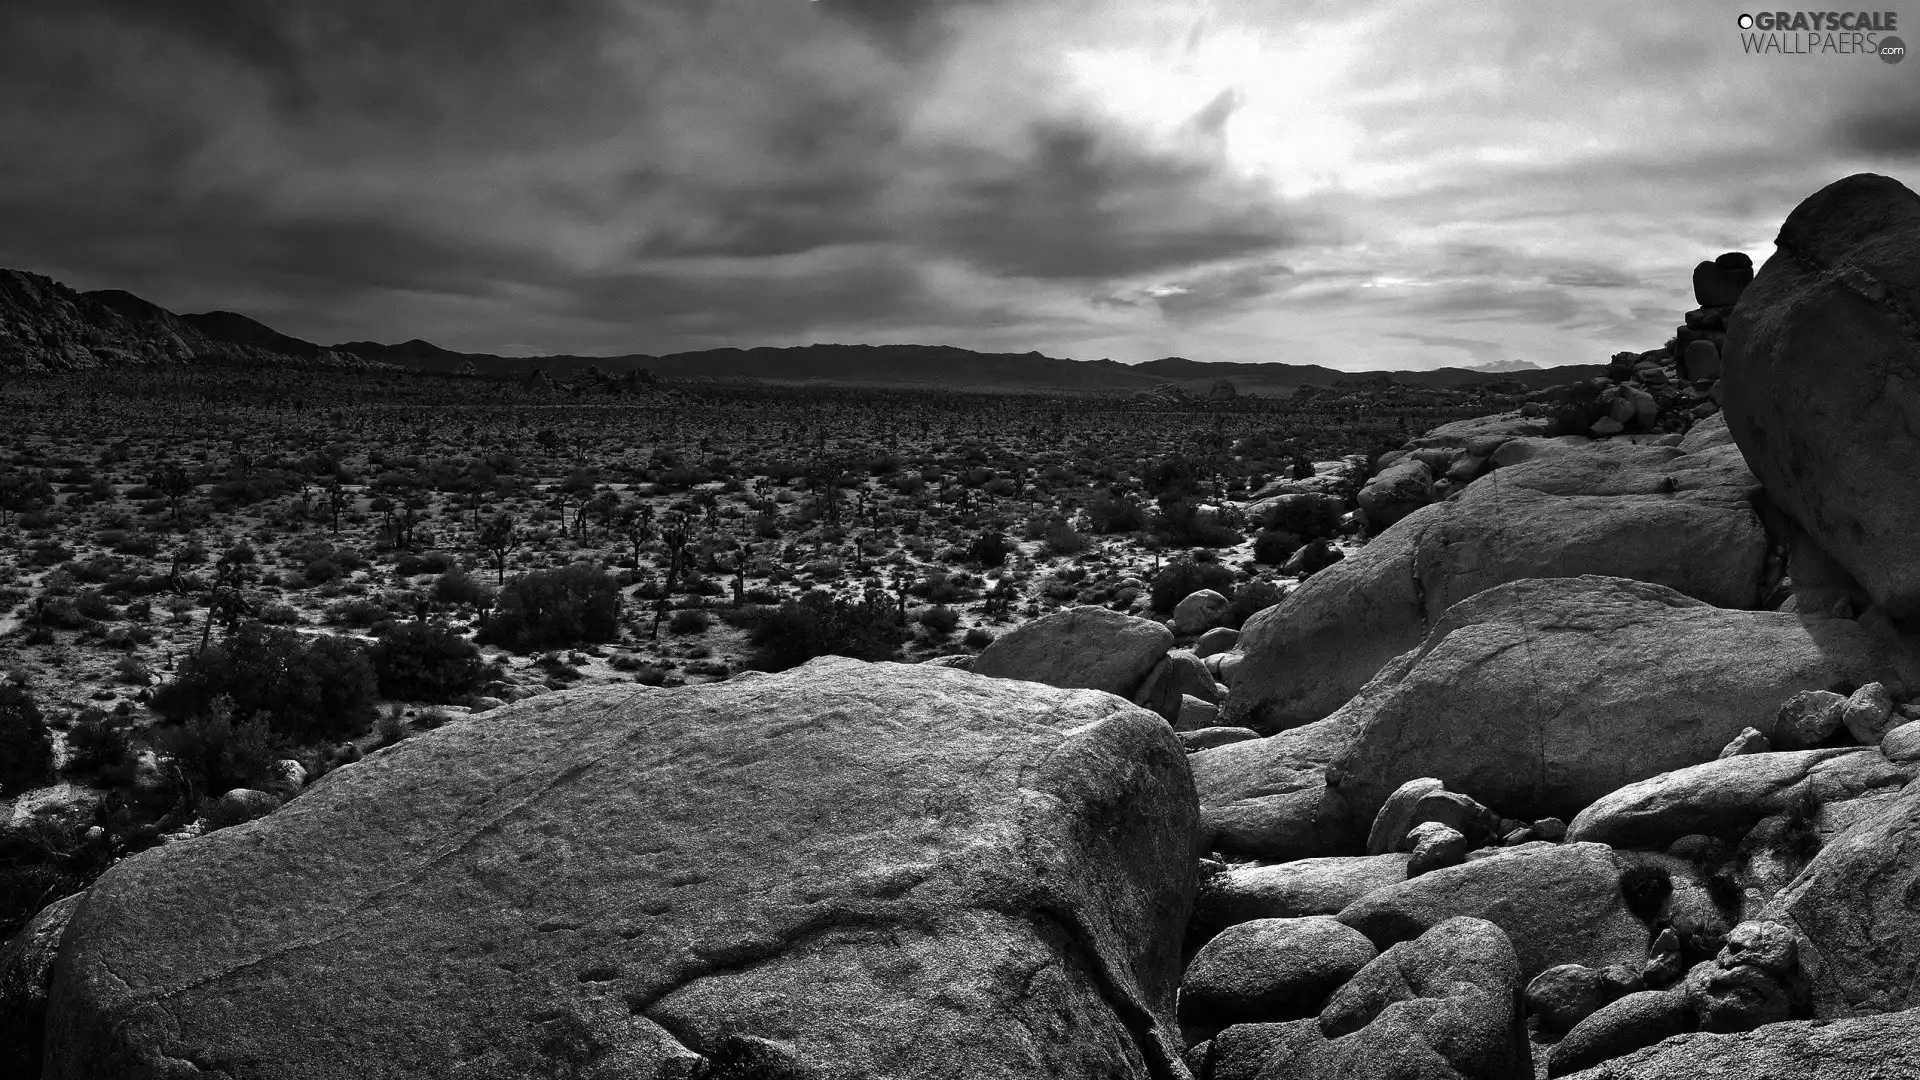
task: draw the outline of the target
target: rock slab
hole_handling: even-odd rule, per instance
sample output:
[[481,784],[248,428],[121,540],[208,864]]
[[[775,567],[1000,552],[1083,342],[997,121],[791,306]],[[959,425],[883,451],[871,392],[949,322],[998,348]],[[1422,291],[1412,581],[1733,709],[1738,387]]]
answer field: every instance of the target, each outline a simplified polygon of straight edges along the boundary
[[1105,694],[1022,685],[939,668],[830,659],[748,680],[638,693],[608,689],[555,693],[417,736],[325,777],[269,818],[128,858],[100,877],[72,915],[48,998],[47,1080],[113,1075],[134,1080],[205,1073],[266,1078],[591,1075],[926,1076],[929,1062],[966,1061],[969,1076],[1166,1077],[1180,1074],[1173,1010],[1180,942],[1196,881],[1195,802],[1185,756],[1163,720]]

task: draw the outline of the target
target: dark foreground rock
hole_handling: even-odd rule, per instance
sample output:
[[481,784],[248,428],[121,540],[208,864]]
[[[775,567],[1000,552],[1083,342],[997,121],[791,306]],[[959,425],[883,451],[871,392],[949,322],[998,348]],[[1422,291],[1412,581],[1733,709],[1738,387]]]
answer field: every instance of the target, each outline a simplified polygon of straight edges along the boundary
[[73,914],[48,1000],[48,1080],[88,1077],[915,1077],[963,1072],[973,1077],[1180,1077],[1174,1010],[1180,938],[1195,888],[1195,802],[1185,756],[1163,720],[1109,696],[998,681],[938,668],[828,659],[783,674],[674,690],[586,691],[548,695],[414,738],[327,776],[269,818],[133,857],[103,875]]
[[1777,247],[1735,309],[1728,330],[1723,387],[1725,412],[1735,438],[1771,497],[1894,618],[1920,617],[1920,486],[1914,483],[1913,463],[1920,458],[1920,197],[1892,178],[1861,173],[1836,182],[1810,196],[1788,216],[1776,240]]

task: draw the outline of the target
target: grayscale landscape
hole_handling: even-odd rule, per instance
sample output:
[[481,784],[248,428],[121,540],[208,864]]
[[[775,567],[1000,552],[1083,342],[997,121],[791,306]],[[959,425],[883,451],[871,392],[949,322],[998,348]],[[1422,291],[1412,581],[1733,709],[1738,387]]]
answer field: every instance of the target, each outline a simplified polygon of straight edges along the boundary
[[358,0],[25,0],[0,14],[0,1080],[993,1080],[1920,1079],[1920,403],[1920,78],[1900,12],[1749,12],[1707,5],[1074,0],[571,0],[530,6]]

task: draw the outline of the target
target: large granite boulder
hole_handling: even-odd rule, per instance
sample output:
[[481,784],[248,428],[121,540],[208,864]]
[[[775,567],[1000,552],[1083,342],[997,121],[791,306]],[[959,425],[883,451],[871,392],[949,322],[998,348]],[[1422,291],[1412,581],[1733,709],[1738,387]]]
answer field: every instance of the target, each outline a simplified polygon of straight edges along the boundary
[[1586,576],[1513,582],[1487,590],[1450,608],[1417,649],[1398,658],[1345,707],[1324,721],[1347,739],[1331,765],[1343,777],[1338,791],[1367,824],[1396,788],[1414,778],[1431,777],[1513,819],[1573,818],[1581,809],[1626,784],[1713,759],[1727,742],[1798,689],[1892,677],[1876,638],[1855,622],[1783,613],[1723,610],[1659,585],[1625,579]]
[[1108,695],[987,679],[946,669],[826,658],[782,674],[661,691],[584,690],[544,696],[409,739],[322,779],[273,816],[127,859],[98,879],[72,916],[48,998],[47,1080],[88,1077],[928,1076],[962,1060],[970,1077],[1177,1077],[1174,996],[1196,870],[1194,797],[1184,755],[1164,721]]
[[1229,927],[1201,948],[1187,967],[1179,994],[1179,1016],[1189,1030],[1210,1034],[1233,1024],[1289,1021],[1319,1014],[1329,995],[1348,981],[1376,956],[1377,950],[1363,935],[1329,916],[1254,920]]
[[1037,682],[1056,687],[1098,689],[1129,698],[1174,644],[1173,633],[1164,624],[1095,606],[1078,606],[1036,619],[996,638],[978,655],[971,670],[981,676]]
[[1595,968],[1640,961],[1645,955],[1649,928],[1628,910],[1620,889],[1621,865],[1605,846],[1593,844],[1556,845],[1541,843],[1513,848],[1375,890],[1343,910],[1337,918],[1362,932],[1381,950],[1416,937],[1454,917],[1473,917],[1498,925],[1517,951],[1521,978],[1528,981],[1552,967],[1573,963]]
[[1568,839],[1637,848],[1663,848],[1686,835],[1703,835],[1735,842],[1764,817],[1850,800],[1876,790],[1902,788],[1912,776],[1914,767],[1896,765],[1873,747],[1839,747],[1822,749],[1735,755],[1635,782],[1604,796],[1580,812],[1569,826]]
[[1920,874],[1920,787],[1910,787],[1881,813],[1832,839],[1785,890],[1773,899],[1768,917],[1790,925],[1801,937],[1798,961],[1811,986],[1815,1016],[1828,1018],[1920,1008]]
[[1581,1020],[1549,1051],[1547,1076],[1555,1078],[1571,1075],[1597,1064],[1661,1042],[1671,1037],[1689,1032],[1697,1028],[1697,1018],[1684,990],[1664,990],[1630,993],[1606,1005]]
[[1754,1031],[1736,1034],[1694,1033],[1677,1035],[1579,1072],[1566,1074],[1570,1080],[1797,1080],[1802,1077],[1823,1080],[1891,1080],[1920,1075],[1920,1009],[1835,1021],[1796,1021],[1771,1024]]
[[1662,584],[1721,608],[1752,608],[1761,597],[1769,550],[1766,533],[1748,498],[1757,486],[1734,447],[1707,431],[1689,432],[1690,442],[1670,447],[1606,441],[1556,449],[1499,469],[1473,482],[1459,497],[1418,510],[1339,563],[1314,575],[1277,605],[1248,619],[1238,646],[1244,658],[1223,708],[1226,723],[1272,732],[1325,717],[1349,699],[1392,658],[1418,645],[1450,606],[1491,587],[1520,579],[1604,574]]
[[1920,480],[1914,463],[1920,462],[1920,196],[1890,177],[1859,173],[1836,182],[1808,197],[1785,219],[1772,254],[1731,314],[1721,388],[1724,412],[1743,453],[1773,499],[1863,586],[1872,599],[1898,620],[1920,615]]

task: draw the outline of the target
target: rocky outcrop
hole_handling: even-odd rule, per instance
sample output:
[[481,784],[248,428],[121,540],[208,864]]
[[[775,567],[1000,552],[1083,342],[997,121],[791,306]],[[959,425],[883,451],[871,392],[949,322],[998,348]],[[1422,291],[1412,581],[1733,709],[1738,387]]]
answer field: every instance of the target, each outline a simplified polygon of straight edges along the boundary
[[940,668],[824,659],[784,673],[680,689],[553,693],[416,736],[324,777],[270,817],[121,861],[94,884],[71,918],[48,999],[48,1076],[328,1075],[918,1076],[930,1063],[964,1061],[974,1077],[1179,1077],[1174,1010],[1180,939],[1195,885],[1194,802],[1185,757],[1164,721],[1107,695],[986,679]]
[[1902,788],[1911,777],[1913,769],[1899,767],[1874,748],[1837,747],[1825,749],[1748,754],[1714,760],[1630,784],[1606,795],[1580,812],[1569,826],[1568,840],[1600,842],[1617,847],[1658,849],[1688,835],[1705,835],[1735,842],[1764,817],[1796,811],[1807,812],[1827,804],[1853,799],[1871,791]]
[[1801,934],[1800,963],[1811,983],[1815,1015],[1826,1019],[1920,1007],[1920,922],[1916,922],[1914,904],[1920,896],[1920,787],[1911,787],[1881,813],[1831,840],[1770,906],[1770,914]]
[[1920,196],[1890,177],[1862,173],[1833,183],[1804,200],[1785,220],[1771,255],[1732,313],[1725,356],[1725,409],[1736,440],[1772,498],[1895,619],[1920,617],[1920,548],[1911,541],[1920,531],[1920,487],[1913,482],[1913,462],[1920,458]]
[[1322,718],[1353,696],[1388,660],[1416,646],[1450,606],[1493,586],[1521,579],[1598,574],[1654,582],[1723,608],[1752,608],[1761,599],[1768,572],[1768,537],[1749,501],[1755,485],[1734,446],[1714,443],[1711,426],[1678,447],[1602,442],[1539,453],[1475,481],[1458,498],[1416,511],[1337,564],[1312,576],[1278,605],[1256,614],[1244,625],[1238,648],[1244,657],[1223,710],[1228,723],[1271,732]]
[[40,910],[20,931],[0,947],[0,1075],[28,1078],[40,1076],[48,991],[61,937],[83,896],[79,893],[57,900]]
[[371,369],[392,367],[275,333],[241,316],[223,312],[181,317],[132,294],[117,290],[81,294],[40,274],[0,269],[0,371],[31,372],[80,371],[112,367],[209,361],[224,361],[275,366]]
[[1343,750],[1351,729],[1329,721],[1287,731],[1273,737],[1244,741],[1193,754],[1189,760],[1199,798],[1205,846],[1222,853],[1271,861],[1361,854],[1366,829],[1357,824],[1353,809],[1337,788],[1327,783],[1329,763]]
[[1369,894],[1406,880],[1407,854],[1310,858],[1274,864],[1231,867],[1202,881],[1195,901],[1189,934],[1203,938],[1229,926],[1257,919],[1334,915]]
[[1338,792],[1367,824],[1396,788],[1414,778],[1432,777],[1512,818],[1569,818],[1615,788],[1712,759],[1729,740],[1798,689],[1874,680],[1888,673],[1878,640],[1852,621],[1716,608],[1662,586],[1616,578],[1584,577],[1518,581],[1488,590],[1449,609],[1418,649],[1396,660],[1348,705],[1323,722],[1348,740],[1332,762],[1343,778]]
[[1163,624],[1090,605],[1062,610],[1025,624],[996,638],[978,656],[971,671],[981,676],[1037,682],[1060,688],[1099,689],[1128,698],[1173,646],[1173,633]]
[[1620,890],[1621,865],[1605,846],[1589,844],[1533,844],[1506,850],[1376,890],[1340,912],[1339,920],[1361,931],[1380,949],[1413,939],[1453,917],[1484,919],[1500,927],[1517,952],[1522,980],[1529,980],[1550,968],[1572,962],[1599,969],[1615,963],[1636,963],[1645,957],[1647,927],[1627,907]]
[[1365,1077],[1417,1077],[1423,1080],[1521,1080],[1530,1072],[1518,1004],[1520,982],[1513,950],[1497,927],[1483,920],[1453,919],[1382,953],[1332,996],[1316,1020],[1234,1026],[1212,1039],[1198,1057],[1197,1080],[1330,1080]]

